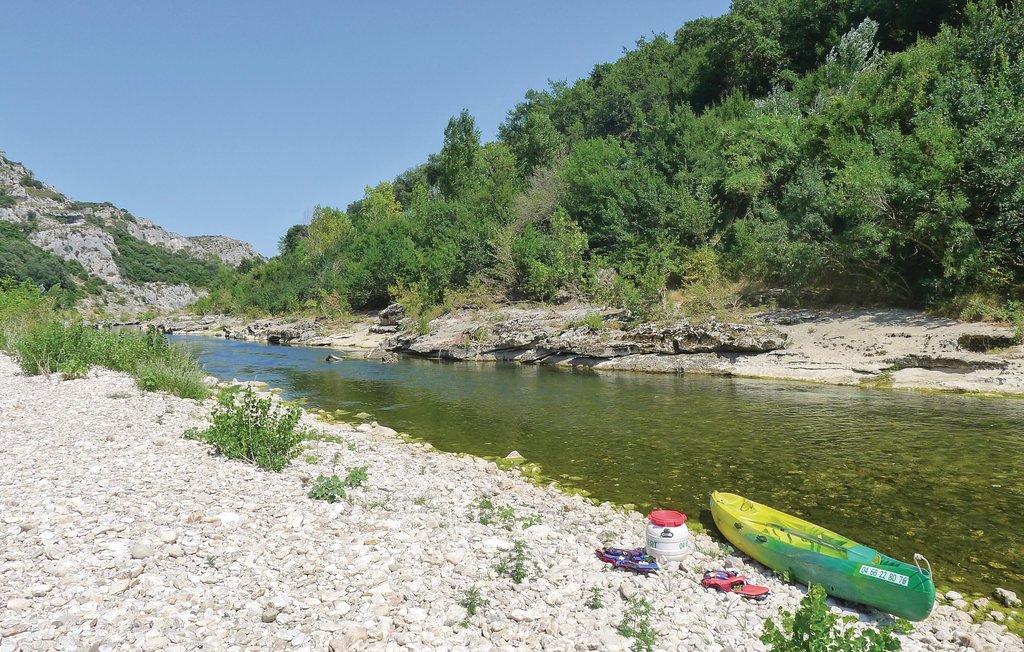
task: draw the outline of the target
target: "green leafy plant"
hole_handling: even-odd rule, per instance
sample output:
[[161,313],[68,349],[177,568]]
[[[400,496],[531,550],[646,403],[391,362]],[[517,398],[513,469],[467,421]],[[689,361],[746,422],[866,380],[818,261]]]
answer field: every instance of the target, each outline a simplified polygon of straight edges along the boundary
[[652,652],[657,640],[657,634],[651,623],[651,618],[654,613],[654,609],[648,600],[634,596],[628,599],[622,619],[617,627],[618,633],[624,637],[633,639],[631,647],[632,652]]
[[352,488],[360,487],[367,479],[367,470],[365,466],[361,466],[359,467],[351,467],[347,469],[347,474],[344,480],[345,486]]
[[487,605],[488,601],[482,597],[478,588],[475,585],[468,588],[464,593],[458,604],[466,610],[466,618],[460,623],[464,627],[469,626],[469,619],[478,613],[478,611]]
[[321,474],[315,480],[312,488],[307,495],[310,498],[317,500],[323,500],[329,503],[334,503],[346,497],[345,487],[340,478],[336,475],[332,475],[328,476]]
[[82,378],[87,374],[89,367],[78,360],[70,359],[63,363],[60,367],[60,372],[63,379],[68,380]]
[[496,570],[499,575],[511,578],[514,583],[519,584],[536,570],[536,565],[529,557],[529,551],[525,543],[520,540],[516,540],[511,547],[500,552]]
[[596,587],[591,587],[589,596],[585,603],[585,606],[592,610],[596,610],[604,606],[601,597],[601,588],[594,586]]
[[34,178],[32,174],[28,173],[23,175],[20,179],[20,184],[27,188],[31,188],[40,189],[44,188],[44,184],[40,181]]
[[304,432],[296,427],[302,413],[296,406],[281,410],[275,408],[271,399],[258,397],[251,387],[246,387],[232,406],[218,405],[214,407],[211,426],[203,431],[191,430],[185,434],[187,438],[201,440],[211,444],[217,452],[230,458],[245,460],[267,470],[279,471],[301,453]]
[[512,530],[518,522],[523,529],[541,523],[541,515],[533,514],[521,519],[517,514],[513,507],[496,505],[489,496],[483,496],[473,505],[472,519],[484,525],[499,525],[505,529]]
[[906,630],[905,620],[878,628],[868,627],[860,631],[852,625],[858,621],[856,617],[841,618],[829,609],[825,590],[819,585],[812,585],[795,613],[783,612],[782,617],[783,624],[781,628],[771,619],[766,621],[760,640],[775,652],[887,652],[901,649],[901,643],[893,633]]

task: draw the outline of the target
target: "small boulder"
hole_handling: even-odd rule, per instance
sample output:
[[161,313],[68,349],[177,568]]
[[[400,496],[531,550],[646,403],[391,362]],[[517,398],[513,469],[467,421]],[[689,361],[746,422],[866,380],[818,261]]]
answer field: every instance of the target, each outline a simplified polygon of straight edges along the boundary
[[378,325],[386,327],[391,326],[397,326],[402,320],[406,318],[406,312],[403,306],[397,303],[392,303],[378,313]]
[[1012,608],[1021,606],[1022,602],[1018,597],[1015,592],[1000,588],[996,588],[994,592],[995,597],[1005,606]]

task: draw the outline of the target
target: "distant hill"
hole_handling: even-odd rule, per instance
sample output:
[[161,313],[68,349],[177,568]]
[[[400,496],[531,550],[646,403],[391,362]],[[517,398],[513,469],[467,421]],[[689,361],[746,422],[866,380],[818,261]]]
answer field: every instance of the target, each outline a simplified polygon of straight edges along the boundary
[[244,261],[263,258],[248,243],[222,236],[181,236],[109,203],[83,202],[69,199],[53,187],[35,178],[31,170],[0,153],[0,277],[11,276],[20,280],[31,280],[48,289],[58,285],[64,303],[78,303],[82,308],[115,316],[136,314],[143,311],[180,309],[202,296],[221,266],[236,267]]

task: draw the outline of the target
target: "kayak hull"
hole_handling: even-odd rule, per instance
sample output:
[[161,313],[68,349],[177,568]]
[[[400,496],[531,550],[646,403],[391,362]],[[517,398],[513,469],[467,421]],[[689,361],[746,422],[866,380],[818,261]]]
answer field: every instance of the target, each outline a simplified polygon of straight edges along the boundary
[[935,602],[935,585],[929,570],[897,560],[816,525],[733,494],[714,492],[710,502],[712,515],[720,531],[736,548],[768,567],[780,572],[787,572],[799,583],[821,585],[830,596],[870,606],[908,620],[921,621],[930,614]]

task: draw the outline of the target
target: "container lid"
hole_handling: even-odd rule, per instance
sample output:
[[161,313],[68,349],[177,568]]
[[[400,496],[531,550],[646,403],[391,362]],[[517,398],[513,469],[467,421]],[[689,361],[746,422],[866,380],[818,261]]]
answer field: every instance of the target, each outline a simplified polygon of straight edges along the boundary
[[665,510],[656,510],[651,512],[648,518],[651,523],[660,527],[677,527],[683,525],[687,520],[686,515],[677,511]]

